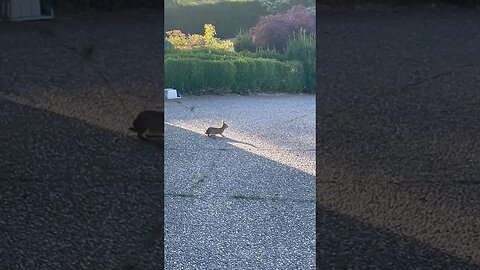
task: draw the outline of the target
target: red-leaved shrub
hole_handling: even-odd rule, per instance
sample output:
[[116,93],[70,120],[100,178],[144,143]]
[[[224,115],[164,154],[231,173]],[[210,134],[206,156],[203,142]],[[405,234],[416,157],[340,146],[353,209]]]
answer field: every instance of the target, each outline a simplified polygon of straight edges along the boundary
[[301,30],[304,29],[306,34],[315,33],[315,11],[307,11],[302,5],[297,5],[288,10],[285,14],[274,15],[270,15],[262,17],[257,24],[257,25],[249,30],[248,35],[251,36],[253,42],[257,47],[270,48],[274,48],[280,52],[282,52],[286,47],[288,39]]

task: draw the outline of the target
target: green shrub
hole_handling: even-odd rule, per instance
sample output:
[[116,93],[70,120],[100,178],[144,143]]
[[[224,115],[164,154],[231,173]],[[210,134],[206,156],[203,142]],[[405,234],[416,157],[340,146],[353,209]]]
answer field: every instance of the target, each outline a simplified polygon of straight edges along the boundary
[[202,33],[204,24],[208,23],[216,26],[217,36],[222,39],[234,37],[239,29],[248,29],[255,25],[259,17],[267,14],[266,9],[257,1],[248,1],[246,2],[222,2],[214,4],[209,4],[190,6],[177,5],[173,8],[165,7],[165,31],[180,30],[185,33]]
[[164,49],[169,49],[173,47],[173,45],[166,39],[164,39]]
[[180,58],[191,59],[216,60],[229,60],[238,58],[238,54],[228,51],[211,49],[213,50],[205,49],[193,49],[191,50],[177,50],[171,53],[167,53],[165,56],[165,59],[182,59]]
[[306,34],[305,31],[301,31],[301,32],[288,41],[284,56],[286,60],[298,60],[302,62],[305,75],[305,83],[306,91],[311,93],[315,93],[316,89],[316,44],[315,35],[311,34]]
[[218,55],[212,54],[208,57],[206,53],[184,54],[180,56],[183,52],[180,54],[170,54],[165,55],[165,86],[176,88],[187,94],[194,94],[217,93],[232,93],[246,94],[263,91],[284,92],[301,92],[305,87],[305,77],[302,63],[298,61],[294,61],[282,62],[274,59],[254,58],[245,57],[238,55],[235,57],[232,55]]
[[193,5],[194,5],[215,4],[221,2],[242,2],[255,1],[253,0],[174,0],[178,3],[177,4],[186,6]]
[[247,51],[255,52],[257,48],[253,42],[251,37],[245,33],[241,28],[238,33],[236,35],[234,41],[234,49],[236,52]]
[[308,9],[309,10],[313,10],[315,9],[316,1],[314,0],[259,0],[259,1],[266,9],[270,14],[276,14],[285,12],[292,7],[296,5],[301,5]]
[[194,34],[193,35],[187,34],[189,35],[183,34],[180,30],[166,31],[167,39],[175,48],[180,49],[205,48],[220,49],[232,51],[234,50],[232,41],[226,40],[221,40],[216,37],[216,33],[215,26],[211,24],[204,24],[204,35]]
[[254,52],[248,51],[242,51],[238,53],[242,55],[242,56],[254,58],[264,58],[275,59],[281,61],[285,60],[285,57],[277,51],[275,49],[271,49],[257,48]]
[[81,9],[94,9],[102,11],[111,11],[128,9],[137,8],[154,8],[158,9],[163,8],[163,1],[141,0],[40,0],[41,6],[46,6],[74,11]]
[[164,3],[164,7],[165,11],[167,9],[173,9],[178,8],[178,5],[176,0],[165,0]]

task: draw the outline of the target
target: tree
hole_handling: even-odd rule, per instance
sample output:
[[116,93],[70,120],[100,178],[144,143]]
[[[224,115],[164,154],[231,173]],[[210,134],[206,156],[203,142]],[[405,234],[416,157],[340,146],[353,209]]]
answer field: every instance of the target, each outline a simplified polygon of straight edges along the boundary
[[300,5],[304,6],[307,10],[315,10],[316,2],[317,1],[311,0],[259,0],[259,1],[262,5],[266,7],[267,11],[271,14],[277,14],[282,13],[288,10],[292,7],[296,5]]

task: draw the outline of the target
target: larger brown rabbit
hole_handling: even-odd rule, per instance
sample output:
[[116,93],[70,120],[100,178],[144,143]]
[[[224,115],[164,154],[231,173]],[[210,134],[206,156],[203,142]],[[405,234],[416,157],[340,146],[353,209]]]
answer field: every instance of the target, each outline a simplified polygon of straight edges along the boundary
[[133,122],[133,126],[128,129],[137,133],[137,137],[146,141],[148,137],[163,137],[164,129],[164,111],[156,111],[146,110],[148,111],[143,111],[139,113]]
[[206,130],[205,135],[206,133],[209,138],[212,135],[218,134],[224,137],[223,133],[226,128],[228,128],[228,126],[222,119],[222,126],[220,128],[210,127]]

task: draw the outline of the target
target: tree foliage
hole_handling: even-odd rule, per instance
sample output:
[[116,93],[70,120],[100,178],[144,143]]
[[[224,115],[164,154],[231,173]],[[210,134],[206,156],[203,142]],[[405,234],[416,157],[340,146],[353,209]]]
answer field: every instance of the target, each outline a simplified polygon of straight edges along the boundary
[[259,0],[260,4],[261,4],[266,7],[266,10],[271,14],[277,14],[286,12],[286,11],[292,7],[297,5],[301,5],[303,6],[308,10],[315,10],[316,2],[317,1],[311,0]]
[[204,24],[204,35],[196,34],[185,34],[178,30],[167,31],[166,34],[167,35],[166,40],[172,44],[175,48],[180,49],[206,48],[219,49],[233,51],[233,43],[227,40],[223,41],[216,37],[215,25],[210,24]]
[[287,45],[289,39],[301,31],[305,31],[306,34],[314,34],[316,26],[315,15],[315,11],[309,11],[299,4],[289,9],[286,13],[282,14],[264,16],[258,21],[257,25],[249,30],[248,34],[252,39],[253,43],[258,47],[269,48],[274,48],[281,52],[283,52]]

